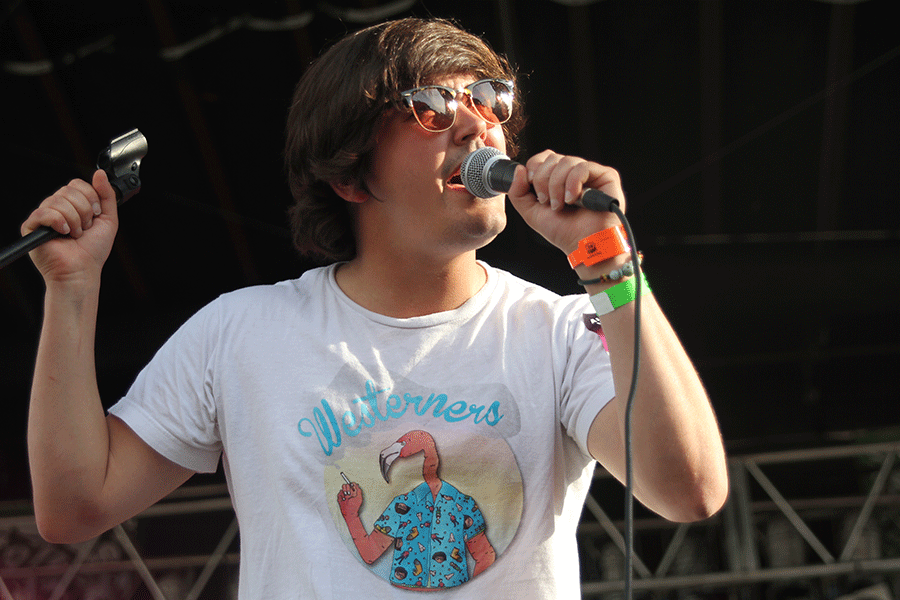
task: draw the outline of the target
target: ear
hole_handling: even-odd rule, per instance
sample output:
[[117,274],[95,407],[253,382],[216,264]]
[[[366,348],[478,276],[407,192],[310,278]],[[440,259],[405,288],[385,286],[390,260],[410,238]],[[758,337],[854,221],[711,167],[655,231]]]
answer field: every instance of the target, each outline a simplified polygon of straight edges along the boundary
[[348,202],[359,204],[365,202],[369,197],[368,192],[360,189],[354,184],[347,184],[335,182],[330,182],[330,185],[336,194]]

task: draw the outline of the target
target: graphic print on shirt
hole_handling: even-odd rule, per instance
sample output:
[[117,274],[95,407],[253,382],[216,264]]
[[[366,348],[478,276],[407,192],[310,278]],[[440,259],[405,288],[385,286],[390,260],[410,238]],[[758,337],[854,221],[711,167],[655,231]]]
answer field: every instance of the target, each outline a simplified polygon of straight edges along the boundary
[[434,590],[459,586],[477,576],[507,549],[519,528],[524,502],[522,475],[508,440],[520,433],[521,421],[518,405],[505,385],[458,383],[435,391],[409,379],[384,371],[376,373],[356,365],[342,370],[320,394],[321,401],[309,403],[297,426],[306,447],[323,465],[324,502],[347,551],[387,584],[411,589]]
[[386,551],[392,551],[390,582],[398,587],[428,589],[459,586],[469,580],[468,558],[474,562],[472,574],[477,575],[492,564],[496,555],[487,535],[485,519],[475,500],[439,478],[440,459],[433,436],[423,430],[414,430],[403,435],[393,444],[381,452],[379,458],[380,470],[386,482],[390,483],[389,472],[394,461],[422,454],[422,482],[413,489],[394,498],[378,518],[371,532],[367,533],[359,517],[364,491],[344,476],[345,483],[337,496],[339,508],[362,559],[371,564]]

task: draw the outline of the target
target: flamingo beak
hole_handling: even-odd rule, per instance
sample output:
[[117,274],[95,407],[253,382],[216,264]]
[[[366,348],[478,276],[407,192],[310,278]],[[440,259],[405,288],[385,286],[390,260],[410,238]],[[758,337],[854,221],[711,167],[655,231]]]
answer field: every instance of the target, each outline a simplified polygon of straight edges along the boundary
[[387,483],[390,483],[388,474],[391,466],[400,455],[403,448],[404,444],[397,442],[382,451],[379,458],[380,467],[381,473]]

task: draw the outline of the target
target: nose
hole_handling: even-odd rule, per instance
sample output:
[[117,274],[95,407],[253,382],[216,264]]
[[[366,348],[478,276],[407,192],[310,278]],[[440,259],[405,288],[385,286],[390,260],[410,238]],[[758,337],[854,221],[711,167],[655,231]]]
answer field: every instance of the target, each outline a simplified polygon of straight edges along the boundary
[[465,145],[473,139],[481,138],[485,140],[489,129],[498,125],[485,121],[482,117],[475,109],[468,94],[462,93],[459,94],[456,118],[454,126],[454,138],[457,144]]

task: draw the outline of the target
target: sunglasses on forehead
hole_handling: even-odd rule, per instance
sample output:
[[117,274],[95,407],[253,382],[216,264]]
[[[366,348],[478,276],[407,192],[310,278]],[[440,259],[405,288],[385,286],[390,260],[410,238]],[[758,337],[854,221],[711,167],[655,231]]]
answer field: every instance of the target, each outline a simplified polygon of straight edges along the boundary
[[477,81],[461,89],[455,89],[438,85],[428,85],[401,92],[401,96],[406,105],[411,108],[419,124],[426,130],[432,132],[442,132],[451,128],[455,122],[460,97],[470,109],[490,124],[502,124],[509,120],[512,110],[514,95],[514,85],[512,81],[491,78]]

